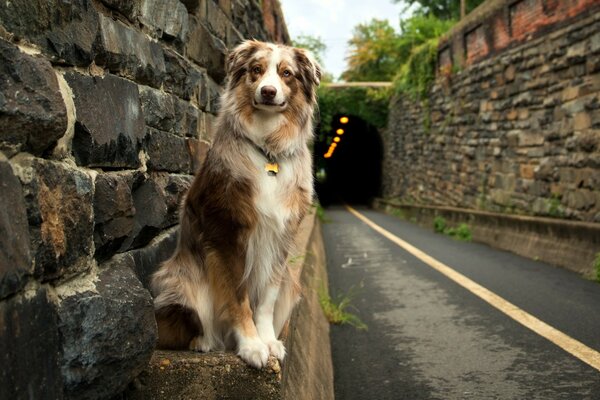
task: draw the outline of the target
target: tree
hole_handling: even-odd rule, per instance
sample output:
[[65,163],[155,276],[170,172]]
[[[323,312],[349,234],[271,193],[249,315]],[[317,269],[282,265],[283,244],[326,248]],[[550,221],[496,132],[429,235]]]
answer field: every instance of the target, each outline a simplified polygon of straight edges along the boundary
[[388,81],[392,79],[395,73],[399,63],[398,55],[398,34],[387,20],[382,20],[374,19],[367,23],[358,25],[354,28],[353,37],[349,40],[350,52],[348,59],[348,68],[342,75],[343,79],[349,81]]
[[367,24],[358,25],[355,29],[353,37],[350,41],[350,53],[347,70],[342,74],[342,78],[348,81],[390,81],[395,77],[401,66],[407,62],[415,49],[431,39],[437,38],[447,31],[452,25],[454,21],[445,21],[432,16],[416,15],[406,20],[401,21],[399,34],[390,26],[388,21],[374,20]]
[[[407,4],[408,6],[417,5],[417,13],[425,15],[432,16],[445,20],[460,20],[460,0],[394,0],[394,2]],[[465,0],[466,13],[470,12],[485,0]]]

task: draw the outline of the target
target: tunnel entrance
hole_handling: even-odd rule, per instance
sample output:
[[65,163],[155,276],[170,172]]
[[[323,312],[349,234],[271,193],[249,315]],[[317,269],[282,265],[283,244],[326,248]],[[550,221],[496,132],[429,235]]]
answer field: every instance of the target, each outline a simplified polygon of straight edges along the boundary
[[380,194],[382,178],[382,163],[383,151],[381,139],[377,129],[362,119],[351,115],[337,115],[333,118],[332,132],[315,143],[314,156],[315,164],[316,190],[320,201],[323,206],[340,203],[361,204],[369,204],[373,198]]

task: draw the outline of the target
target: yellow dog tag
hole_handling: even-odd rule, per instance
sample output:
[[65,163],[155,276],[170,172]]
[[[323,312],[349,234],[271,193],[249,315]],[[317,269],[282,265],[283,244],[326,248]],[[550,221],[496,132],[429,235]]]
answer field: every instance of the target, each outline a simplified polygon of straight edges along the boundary
[[279,168],[278,163],[274,162],[275,163],[266,163],[265,166],[265,171],[271,176],[275,176],[279,172]]

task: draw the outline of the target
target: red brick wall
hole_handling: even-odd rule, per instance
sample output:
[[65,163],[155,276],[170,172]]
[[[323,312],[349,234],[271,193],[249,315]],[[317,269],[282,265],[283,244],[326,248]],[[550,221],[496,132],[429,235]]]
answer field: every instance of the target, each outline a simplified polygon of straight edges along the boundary
[[[462,66],[472,64],[481,60],[491,54],[495,54],[515,43],[520,43],[555,27],[561,27],[563,22],[583,14],[600,10],[600,0],[488,0],[454,28],[450,36],[441,40],[438,57],[439,64],[438,71],[444,71],[449,68],[446,64],[449,59]],[[449,49],[451,54],[441,54]]]

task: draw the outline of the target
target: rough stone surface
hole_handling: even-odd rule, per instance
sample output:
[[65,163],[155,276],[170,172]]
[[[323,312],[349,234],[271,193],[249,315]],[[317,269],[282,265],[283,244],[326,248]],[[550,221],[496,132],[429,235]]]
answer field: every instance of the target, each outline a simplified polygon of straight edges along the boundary
[[157,37],[175,38],[182,42],[185,41],[188,30],[188,14],[186,8],[180,1],[176,0],[159,1],[153,0],[141,0],[139,21],[153,30]]
[[111,72],[119,74],[128,78],[132,78],[143,84],[151,84],[158,87],[163,80],[166,70],[162,47],[159,44],[147,38],[144,34],[108,17],[100,16],[99,22],[100,30],[100,38],[96,49],[95,64],[106,66]]
[[93,198],[93,184],[90,176],[78,170],[59,162],[45,160],[25,155],[19,155],[11,160],[21,180],[27,213],[31,243],[31,249],[35,264],[35,275],[45,280],[51,280],[63,277],[67,278],[89,268],[89,259],[92,254],[93,216],[92,206]]
[[66,109],[58,87],[56,75],[49,62],[42,58],[29,56],[23,53],[14,45],[0,39],[0,98],[0,149],[10,156],[20,151],[28,151],[39,156],[59,139],[65,132],[67,124]]
[[194,19],[191,19],[190,39],[187,43],[186,51],[189,57],[201,65],[206,66],[209,75],[218,82],[222,82],[225,76],[224,71],[224,66],[227,49],[224,42],[216,36],[212,35],[205,24]]
[[54,304],[49,300],[47,291],[43,288],[26,296],[18,296],[6,301],[0,302],[0,361],[4,367],[0,369],[0,399],[62,399],[63,395],[59,361],[61,356],[60,351],[60,340],[57,328],[57,314]]
[[5,156],[0,151],[0,202],[3,206],[0,210],[0,235],[3,239],[0,243],[0,299],[12,294],[22,288],[25,283],[24,278],[33,272],[33,266],[31,262],[27,216],[26,210],[23,200],[23,194],[21,184],[18,179],[13,173],[12,169]]
[[133,258],[129,255],[119,255],[100,267],[95,291],[90,290],[66,296],[61,299],[59,311],[59,329],[63,347],[62,366],[61,370],[65,384],[66,399],[88,399],[109,398],[123,391],[127,385],[147,364],[153,350],[157,336],[152,300],[147,290],[143,288],[131,269],[133,265]]
[[428,94],[428,107],[404,97],[397,97],[392,101],[387,132],[383,133],[384,151],[384,197],[423,204],[444,205],[498,212],[528,214],[600,222],[600,186],[589,183],[598,179],[585,178],[590,170],[597,170],[600,157],[600,119],[596,115],[600,102],[600,73],[593,69],[581,68],[592,56],[588,50],[591,38],[600,33],[600,13],[584,14],[577,22],[564,25],[553,32],[509,49],[491,58],[475,63],[448,78],[440,77]]
[[[247,37],[277,40],[279,33],[263,25],[262,10],[274,10],[272,0],[246,2],[191,0],[9,0],[0,5],[0,208],[0,235],[8,237],[0,245],[0,363],[0,399],[61,399],[123,398],[121,392],[147,363],[157,335],[148,287],[150,275],[174,250],[180,203],[208,150],[227,50],[245,37],[232,24],[243,21]],[[276,20],[283,21],[280,11],[275,11]]]
[[66,2],[61,0],[12,0],[0,8],[0,23],[6,30],[19,38],[23,38],[41,47],[44,52],[54,61],[80,66],[88,66],[93,58],[93,47],[98,31],[98,15],[91,0],[74,0]]
[[[143,139],[145,130],[138,89],[136,85],[129,81],[110,75],[103,77],[94,77],[86,76],[75,73],[68,73],[65,77],[73,92],[75,105],[77,110],[77,120],[75,126],[75,135],[73,139],[73,153],[78,164],[86,166],[109,167],[138,167],[140,163],[138,156],[141,140]],[[98,106],[101,101],[102,107]]]
[[148,168],[154,171],[187,172],[191,172],[191,159],[185,139],[175,135],[160,131],[148,129],[146,149],[149,157]]
[[100,174],[95,181],[94,208],[94,231],[95,257],[101,260],[109,258],[120,248],[122,243],[133,233],[135,210],[131,189],[136,178],[134,174],[126,173]]

